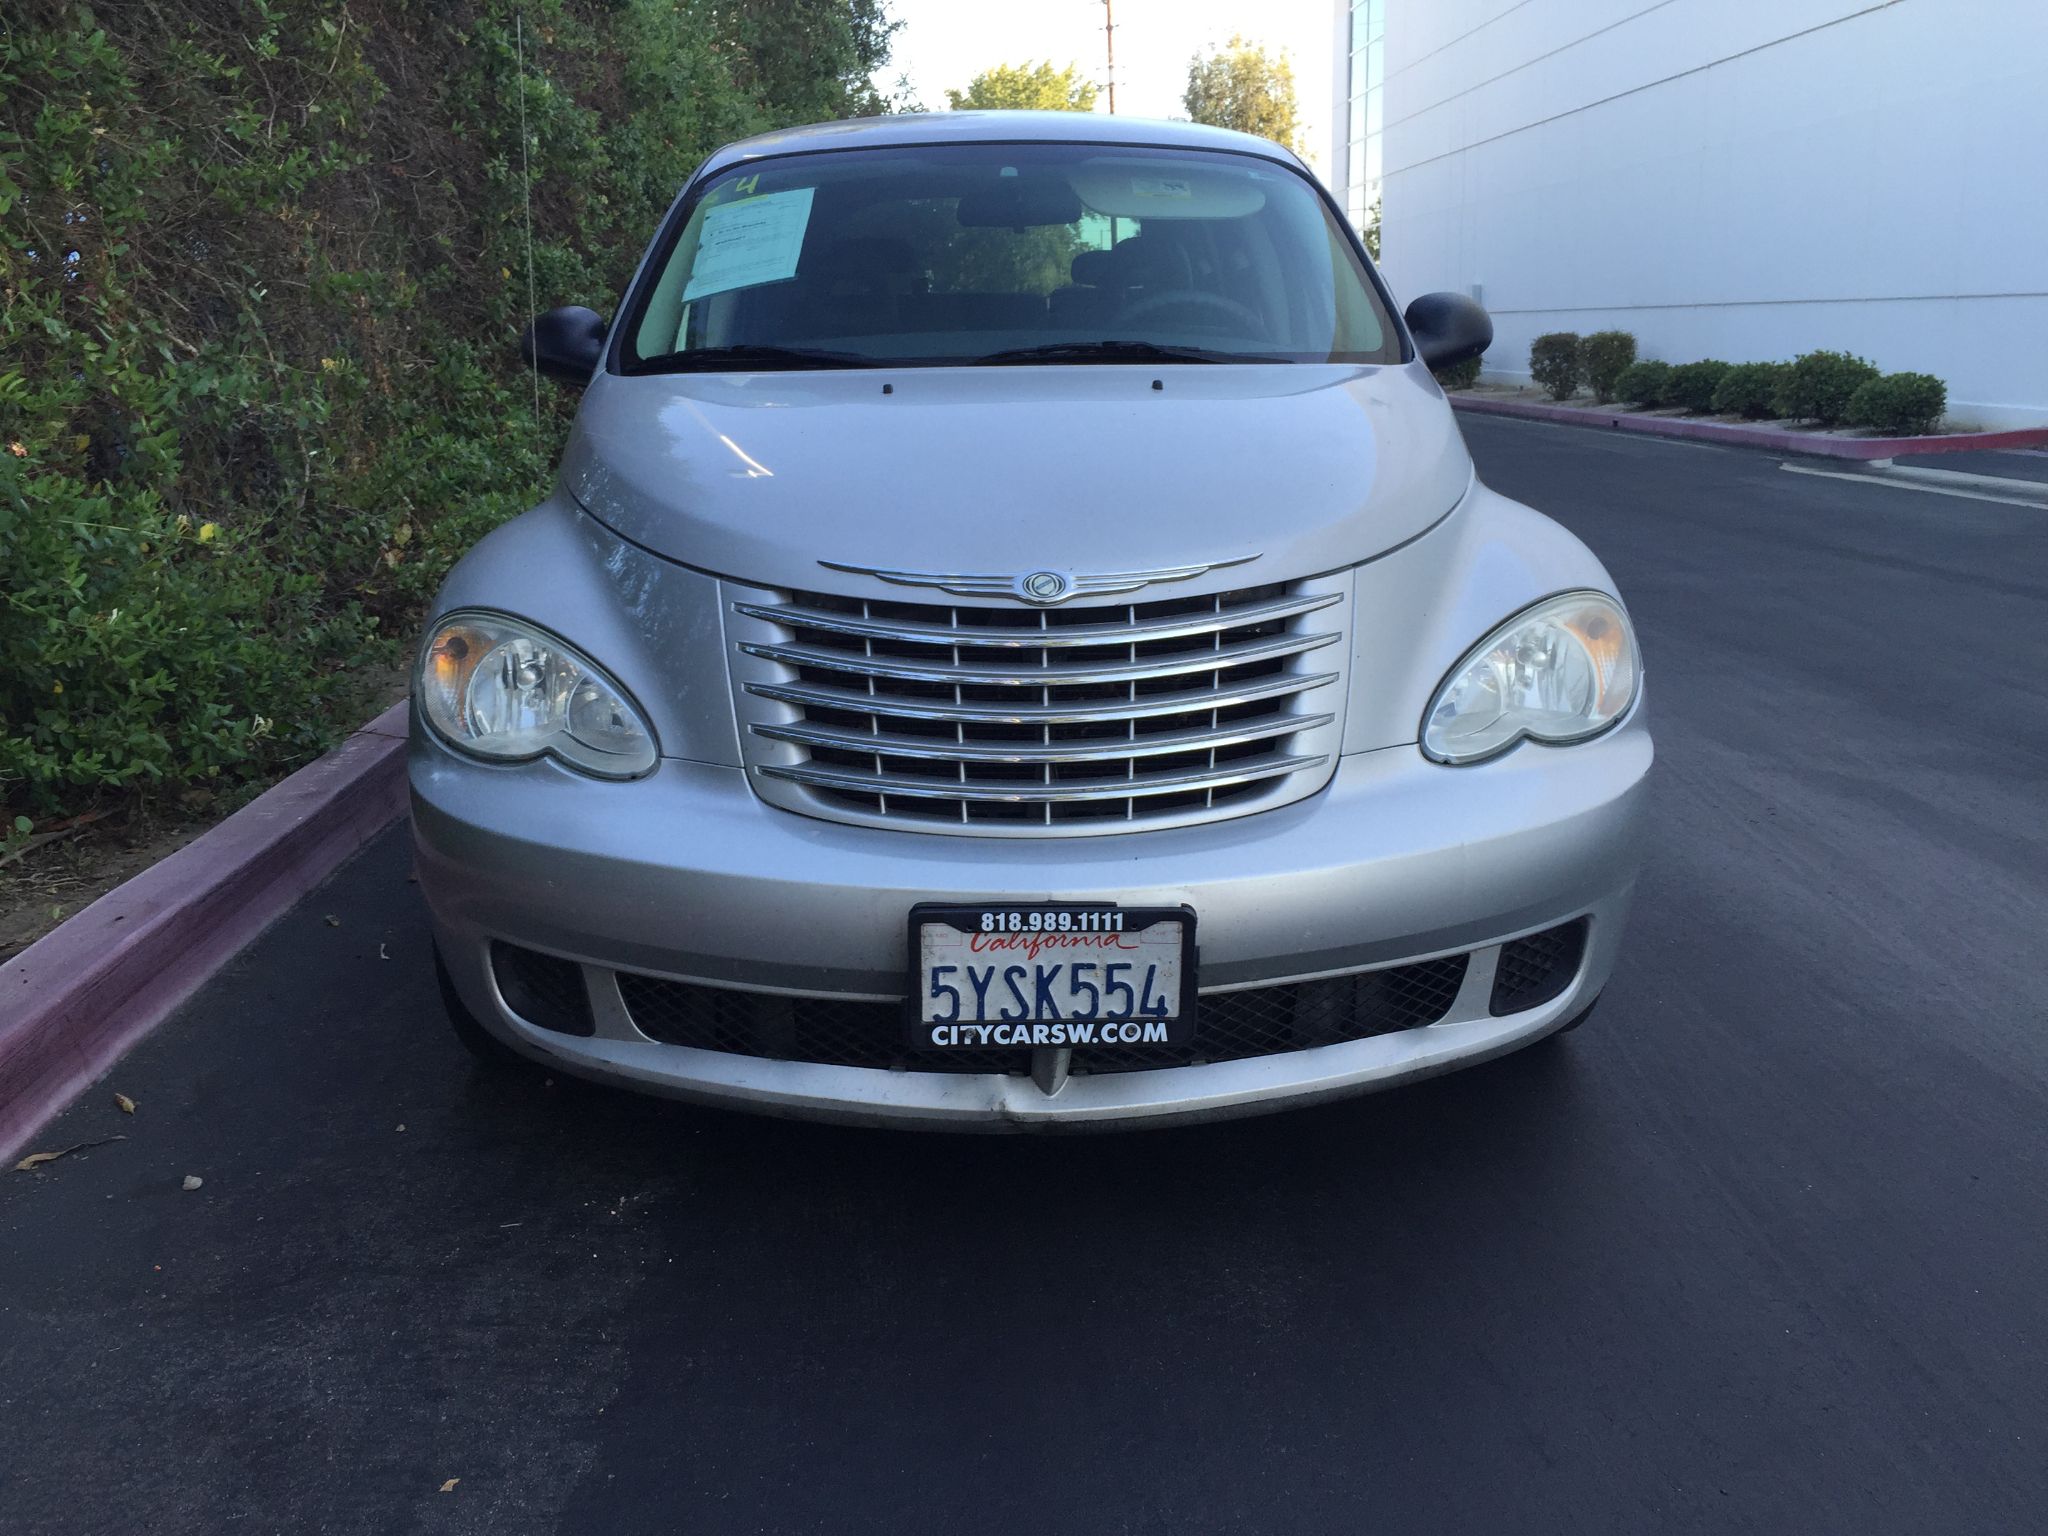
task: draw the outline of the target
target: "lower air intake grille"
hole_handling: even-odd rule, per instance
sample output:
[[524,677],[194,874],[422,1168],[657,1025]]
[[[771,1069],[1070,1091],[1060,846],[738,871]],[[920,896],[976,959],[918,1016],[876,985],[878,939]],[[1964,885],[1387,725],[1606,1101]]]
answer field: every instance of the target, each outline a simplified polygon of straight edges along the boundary
[[595,1031],[581,964],[501,941],[492,941],[491,950],[492,967],[504,1002],[514,1014],[539,1027],[572,1036],[591,1037]]
[[[1029,1069],[1030,1050],[914,1052],[906,1048],[903,1009],[899,1003],[777,996],[702,986],[622,972],[617,976],[624,1004],[640,1031],[665,1043],[756,1057],[834,1065],[937,1071],[1025,1073]],[[1073,1052],[1072,1070],[1078,1073],[1128,1071],[1252,1058],[1355,1040],[1434,1023],[1448,1012],[1464,978],[1468,956],[1456,956],[1329,979],[1202,996],[1194,1043],[1177,1048],[1081,1047]]]
[[1536,1008],[1555,999],[1565,991],[1578,972],[1585,945],[1587,920],[1583,918],[1502,945],[1489,1006],[1492,1015],[1500,1016]]

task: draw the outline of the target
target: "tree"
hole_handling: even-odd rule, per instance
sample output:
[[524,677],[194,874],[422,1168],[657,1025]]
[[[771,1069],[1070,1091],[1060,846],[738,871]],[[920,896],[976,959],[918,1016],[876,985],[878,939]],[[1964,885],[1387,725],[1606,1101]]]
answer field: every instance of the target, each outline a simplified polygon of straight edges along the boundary
[[1362,241],[1370,257],[1376,262],[1380,259],[1382,232],[1382,199],[1376,194],[1361,231]]
[[1184,104],[1193,122],[1248,132],[1292,148],[1297,147],[1298,111],[1292,66],[1285,52],[1273,54],[1237,35],[1224,48],[1205,57],[1198,55],[1191,60]]
[[946,92],[951,110],[1042,110],[1088,112],[1094,108],[1098,87],[1081,73],[1077,63],[1057,70],[1048,62],[1033,65],[1028,62],[1022,66],[999,65],[974,77],[965,91],[950,89]]
[[[779,122],[802,123],[887,113],[891,103],[871,82],[871,75],[888,61],[894,36],[903,24],[888,17],[886,0],[737,0],[721,5],[700,4],[695,14],[730,39],[726,56],[734,84],[761,104]],[[662,8],[679,17],[686,15],[682,7]]]
[[723,141],[778,126],[869,110],[893,29],[886,0],[476,0],[454,5],[341,4],[163,0],[91,21],[70,0],[0,0],[0,845],[19,847],[18,818],[64,825],[95,808],[237,803],[241,788],[284,773],[353,729],[452,559],[486,530],[544,495],[571,411],[500,360],[538,303],[611,303],[690,168]]

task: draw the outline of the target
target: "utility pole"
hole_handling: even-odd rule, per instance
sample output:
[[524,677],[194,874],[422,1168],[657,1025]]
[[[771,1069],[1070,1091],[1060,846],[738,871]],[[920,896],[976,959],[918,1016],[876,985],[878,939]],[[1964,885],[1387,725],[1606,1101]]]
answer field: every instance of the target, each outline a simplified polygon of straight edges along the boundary
[[1107,54],[1107,78],[1106,82],[1109,114],[1116,115],[1116,82],[1114,58],[1114,41],[1113,0],[1102,0],[1105,10],[1105,24],[1103,28],[1105,33]]

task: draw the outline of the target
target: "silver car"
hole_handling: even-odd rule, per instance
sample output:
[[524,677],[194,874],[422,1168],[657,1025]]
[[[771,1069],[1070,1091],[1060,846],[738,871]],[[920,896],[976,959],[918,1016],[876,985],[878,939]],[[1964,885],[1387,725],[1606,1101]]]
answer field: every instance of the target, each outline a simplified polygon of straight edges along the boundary
[[694,174],[651,245],[614,321],[562,308],[529,328],[525,357],[584,393],[553,495],[479,543],[446,581],[420,650],[410,765],[417,858],[456,1028],[480,1052],[679,1098],[783,1114],[928,1127],[1077,1128],[1211,1119],[1337,1097],[1500,1056],[1582,1020],[1612,972],[1638,867],[1651,748],[1632,624],[1602,564],[1564,528],[1480,485],[1432,368],[1478,356],[1492,327],[1471,299],[1439,293],[1398,313],[1352,232],[1297,158],[1271,143],[1215,129],[1084,115],[956,113],[798,128],[726,147]]

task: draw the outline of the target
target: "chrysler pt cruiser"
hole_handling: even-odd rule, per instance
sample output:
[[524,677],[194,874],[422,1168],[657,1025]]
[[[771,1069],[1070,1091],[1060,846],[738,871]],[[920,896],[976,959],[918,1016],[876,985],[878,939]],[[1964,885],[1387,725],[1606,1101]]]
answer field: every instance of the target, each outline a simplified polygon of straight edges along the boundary
[[1504,1054],[1579,1022],[1612,972],[1637,869],[1650,745],[1632,623],[1603,565],[1563,527],[1481,485],[1432,369],[1479,355],[1492,326],[1470,298],[1429,294],[1399,314],[1354,235],[1296,157],[1269,142],[1212,128],[1063,114],[961,113],[798,128],[722,149],[684,187],[610,323],[581,307],[541,315],[522,340],[527,361],[582,393],[552,496],[485,538],[450,574],[418,656],[410,769],[418,870],[456,1031],[479,1053],[692,1100],[791,1115],[960,1128],[1100,1127],[1231,1116],[1373,1089]]

